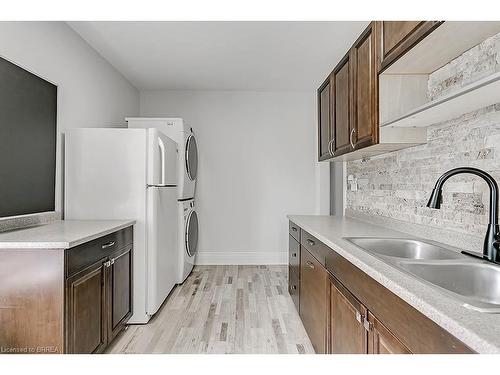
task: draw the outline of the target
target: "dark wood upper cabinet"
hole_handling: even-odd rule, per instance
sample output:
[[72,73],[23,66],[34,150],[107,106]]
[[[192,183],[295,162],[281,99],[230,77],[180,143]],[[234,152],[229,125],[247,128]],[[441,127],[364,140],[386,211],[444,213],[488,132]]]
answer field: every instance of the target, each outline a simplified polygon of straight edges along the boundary
[[[378,85],[377,30],[373,21],[359,38],[349,51],[336,66],[329,77],[318,90],[319,146],[319,160],[325,160],[340,156],[357,149],[378,143]],[[330,102],[330,109],[328,112],[325,103],[328,98]],[[330,123],[330,127],[325,123],[328,116]],[[330,144],[325,140],[329,134]],[[326,87],[329,87],[329,95],[326,94]]]
[[352,72],[353,107],[354,107],[352,119],[352,142],[357,149],[373,145],[378,143],[379,130],[378,111],[378,90],[377,55],[377,40],[375,23],[372,23],[357,40],[351,49],[351,57],[350,57]]
[[380,64],[379,71],[383,70],[389,66],[410,49],[424,38],[443,22],[437,21],[379,21],[375,23],[377,26],[380,37]]
[[[411,133],[411,137],[403,137],[397,133],[391,137],[391,131],[386,128],[384,132],[380,132],[379,104],[379,74],[396,61],[438,27],[443,22],[433,21],[372,21],[336,66],[318,90],[318,157],[320,161],[333,159],[352,160],[385,152],[390,149],[394,150],[397,143],[401,149],[425,142],[420,135]],[[401,142],[395,142],[393,137],[401,137]],[[330,101],[330,108],[325,104]],[[364,148],[373,146],[368,151]],[[384,148],[385,143],[391,144]]]
[[92,353],[99,353],[104,349],[107,343],[106,314],[105,271],[104,261],[100,260],[90,266],[67,279],[66,284],[66,292],[67,314],[66,320],[67,328],[67,335],[66,348],[65,352],[70,353],[79,353],[83,354]]
[[411,354],[410,350],[396,338],[396,336],[389,331],[374,315],[369,312],[368,315],[368,320],[370,324],[370,329],[368,343],[368,354]]
[[368,350],[368,332],[364,325],[364,318],[367,314],[366,308],[339,282],[333,276],[329,275],[330,298],[329,315],[329,353],[336,354],[366,354]]
[[300,316],[316,353],[326,353],[327,311],[327,273],[324,267],[303,247],[301,251],[300,282]]
[[351,140],[353,128],[351,120],[352,114],[352,92],[351,67],[350,54],[347,54],[336,67],[332,73],[333,90],[332,101],[332,118],[333,142],[334,156],[338,156],[343,154],[352,150]]
[[318,110],[318,160],[320,161],[328,159],[332,157],[331,140],[332,140],[331,119],[331,92],[330,77],[328,77],[318,90],[317,94]]

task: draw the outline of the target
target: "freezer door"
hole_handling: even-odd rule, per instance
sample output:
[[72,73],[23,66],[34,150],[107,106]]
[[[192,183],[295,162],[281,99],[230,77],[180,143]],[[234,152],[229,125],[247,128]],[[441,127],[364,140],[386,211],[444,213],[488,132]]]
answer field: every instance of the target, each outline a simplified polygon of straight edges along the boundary
[[148,243],[147,266],[148,270],[147,305],[147,311],[148,315],[152,315],[157,312],[159,308],[174,286],[178,277],[177,273],[178,255],[178,241],[177,196],[176,187],[151,187],[147,189],[148,209]]
[[163,146],[164,161],[163,164],[163,183],[167,185],[178,185],[177,178],[178,174],[177,173],[178,162],[177,143],[160,131],[158,132],[159,138],[159,142],[161,142]]
[[148,186],[172,186],[177,185],[177,147],[176,143],[155,128],[150,128],[148,131]]

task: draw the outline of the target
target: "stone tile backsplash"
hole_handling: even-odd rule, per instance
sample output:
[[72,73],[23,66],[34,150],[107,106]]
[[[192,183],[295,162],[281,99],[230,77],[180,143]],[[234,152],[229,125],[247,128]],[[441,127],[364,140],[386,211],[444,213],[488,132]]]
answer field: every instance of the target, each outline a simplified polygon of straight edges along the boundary
[[[442,208],[438,210],[426,208],[426,204],[431,191],[438,177],[447,170],[461,166],[477,167],[490,173],[496,180],[500,182],[500,103],[499,103],[442,123],[432,125],[428,129],[428,142],[422,145],[382,155],[366,160],[347,162],[347,210],[440,228],[473,236],[484,236],[488,219],[489,190],[485,182],[477,177],[466,175],[453,176],[444,186]],[[433,99],[490,74],[500,71],[500,33],[475,47],[429,76],[428,89],[429,98]]]
[[436,99],[443,95],[450,93],[462,87],[500,71],[500,33],[487,39],[483,42],[467,51],[463,54],[455,59],[445,66],[430,74],[428,82],[428,96],[430,100]]

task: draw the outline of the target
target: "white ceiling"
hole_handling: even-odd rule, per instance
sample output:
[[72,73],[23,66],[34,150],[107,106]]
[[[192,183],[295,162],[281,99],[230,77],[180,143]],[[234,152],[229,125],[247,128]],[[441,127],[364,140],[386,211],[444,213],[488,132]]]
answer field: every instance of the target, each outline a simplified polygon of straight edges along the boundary
[[369,22],[166,22],[83,22],[67,22],[83,38],[140,90],[315,90]]

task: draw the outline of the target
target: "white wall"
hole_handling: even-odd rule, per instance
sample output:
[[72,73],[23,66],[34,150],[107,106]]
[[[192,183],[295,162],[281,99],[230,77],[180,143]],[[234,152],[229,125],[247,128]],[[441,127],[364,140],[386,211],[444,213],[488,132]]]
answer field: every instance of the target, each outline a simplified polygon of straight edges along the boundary
[[326,164],[320,169],[316,159],[316,100],[313,92],[161,91],[147,91],[140,94],[140,116],[183,117],[195,130],[199,151],[199,171],[196,195],[196,201],[200,224],[199,263],[210,264],[266,264],[287,262],[288,234],[287,214],[311,214],[328,211],[329,202],[320,202],[328,196],[327,187],[318,188],[318,181],[329,180],[324,175],[328,168]]
[[[134,87],[69,27],[63,22],[0,22],[0,56],[36,74],[58,86],[58,135],[68,128],[80,127],[125,126],[124,117],[138,115],[139,105],[139,93]],[[59,135],[58,146],[58,162],[56,194],[56,210],[60,211],[62,207],[62,173],[63,167],[61,155],[62,141]]]

